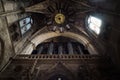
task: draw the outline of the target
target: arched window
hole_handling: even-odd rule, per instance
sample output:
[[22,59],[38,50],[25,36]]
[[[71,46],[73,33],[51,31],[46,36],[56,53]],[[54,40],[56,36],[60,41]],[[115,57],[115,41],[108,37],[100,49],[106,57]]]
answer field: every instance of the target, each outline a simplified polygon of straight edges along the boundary
[[88,21],[88,25],[89,29],[96,33],[97,35],[100,34],[102,24],[102,20],[98,18],[93,16],[89,16]]

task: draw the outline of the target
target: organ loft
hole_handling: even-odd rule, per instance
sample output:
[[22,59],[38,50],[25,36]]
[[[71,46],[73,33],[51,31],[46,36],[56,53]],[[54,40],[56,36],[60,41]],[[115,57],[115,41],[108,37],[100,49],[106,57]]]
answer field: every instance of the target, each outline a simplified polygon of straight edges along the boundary
[[0,0],[0,80],[120,80],[120,4],[120,0]]

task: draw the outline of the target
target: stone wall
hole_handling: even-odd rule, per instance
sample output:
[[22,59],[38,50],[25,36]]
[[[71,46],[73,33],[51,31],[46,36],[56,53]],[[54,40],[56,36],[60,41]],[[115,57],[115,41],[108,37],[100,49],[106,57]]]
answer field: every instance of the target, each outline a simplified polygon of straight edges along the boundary
[[[4,46],[3,50],[4,48],[4,53],[0,53],[4,55],[1,56],[2,59],[0,60],[2,60],[0,64],[1,64],[0,67],[0,69],[8,62],[10,57],[14,56],[14,52],[10,38],[9,33],[7,26],[8,26],[7,19],[5,17],[1,17],[0,20],[0,37],[4,42]],[[1,12],[5,10],[4,9],[2,5],[2,2],[0,2],[0,6],[1,4],[0,8]]]
[[[116,80],[114,79],[118,80],[120,79],[119,75],[119,71],[113,67],[112,63],[110,62],[108,57],[95,55],[94,56],[88,55],[90,56],[84,55],[41,55],[43,56],[37,55],[32,55],[28,56],[20,55],[16,57],[6,69],[4,72],[0,73],[0,79],[3,80],[34,80],[60,80],[58,79],[54,79],[58,74],[58,77],[63,78],[60,75],[62,75],[68,78],[67,80]],[[50,78],[54,76],[54,78],[52,79]],[[65,79],[61,79],[63,80]]]
[[[0,62],[0,69],[3,68],[4,64],[5,66],[8,61],[9,61],[10,57],[11,57],[15,56],[16,52],[17,54],[19,50],[22,46],[23,48],[23,45],[26,39],[22,38],[18,43],[17,41],[17,45],[14,45],[14,43],[11,39],[10,32],[9,33],[9,28],[11,28],[11,25],[16,22],[22,18],[26,17],[28,14],[14,14],[16,15],[11,15],[4,17],[0,17],[0,37],[4,42],[4,48],[1,49],[4,49],[4,53],[0,53],[0,54],[4,54],[1,56],[0,57],[1,59],[0,60],[3,60],[1,61]],[[0,12],[4,12],[16,10],[21,8],[20,7],[28,6],[28,3],[24,3],[21,1],[17,2],[19,1],[16,1],[12,0],[14,1],[4,0],[0,0]]]

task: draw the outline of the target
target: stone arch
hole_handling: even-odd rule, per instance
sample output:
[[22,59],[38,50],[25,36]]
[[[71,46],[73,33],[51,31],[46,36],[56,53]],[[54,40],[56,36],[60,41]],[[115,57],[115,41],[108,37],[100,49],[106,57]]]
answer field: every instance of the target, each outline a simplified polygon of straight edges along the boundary
[[34,48],[32,47],[35,47],[39,44],[43,42],[48,39],[60,36],[67,37],[75,40],[83,44],[86,48],[87,50],[88,48],[89,53],[92,54],[98,54],[97,50],[95,48],[92,44],[90,40],[86,37],[81,34],[79,34],[71,32],[57,33],[53,32],[49,32],[47,33],[41,34],[36,36],[35,38],[31,39],[31,44],[28,44],[28,45],[23,51],[21,54],[31,54]]

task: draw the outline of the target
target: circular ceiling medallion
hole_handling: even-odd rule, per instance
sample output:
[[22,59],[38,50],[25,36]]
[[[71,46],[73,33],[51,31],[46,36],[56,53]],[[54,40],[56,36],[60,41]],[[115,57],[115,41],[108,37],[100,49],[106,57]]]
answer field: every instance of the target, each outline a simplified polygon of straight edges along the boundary
[[63,1],[59,0],[50,0],[50,4],[47,8],[48,15],[46,16],[47,18],[46,19],[46,23],[48,27],[48,29],[55,32],[58,31],[61,33],[68,30],[72,29],[72,27],[75,23],[76,17],[76,9],[72,3],[71,3],[67,0],[61,0]]
[[65,16],[63,14],[59,13],[55,15],[55,22],[58,24],[63,24],[65,21]]

